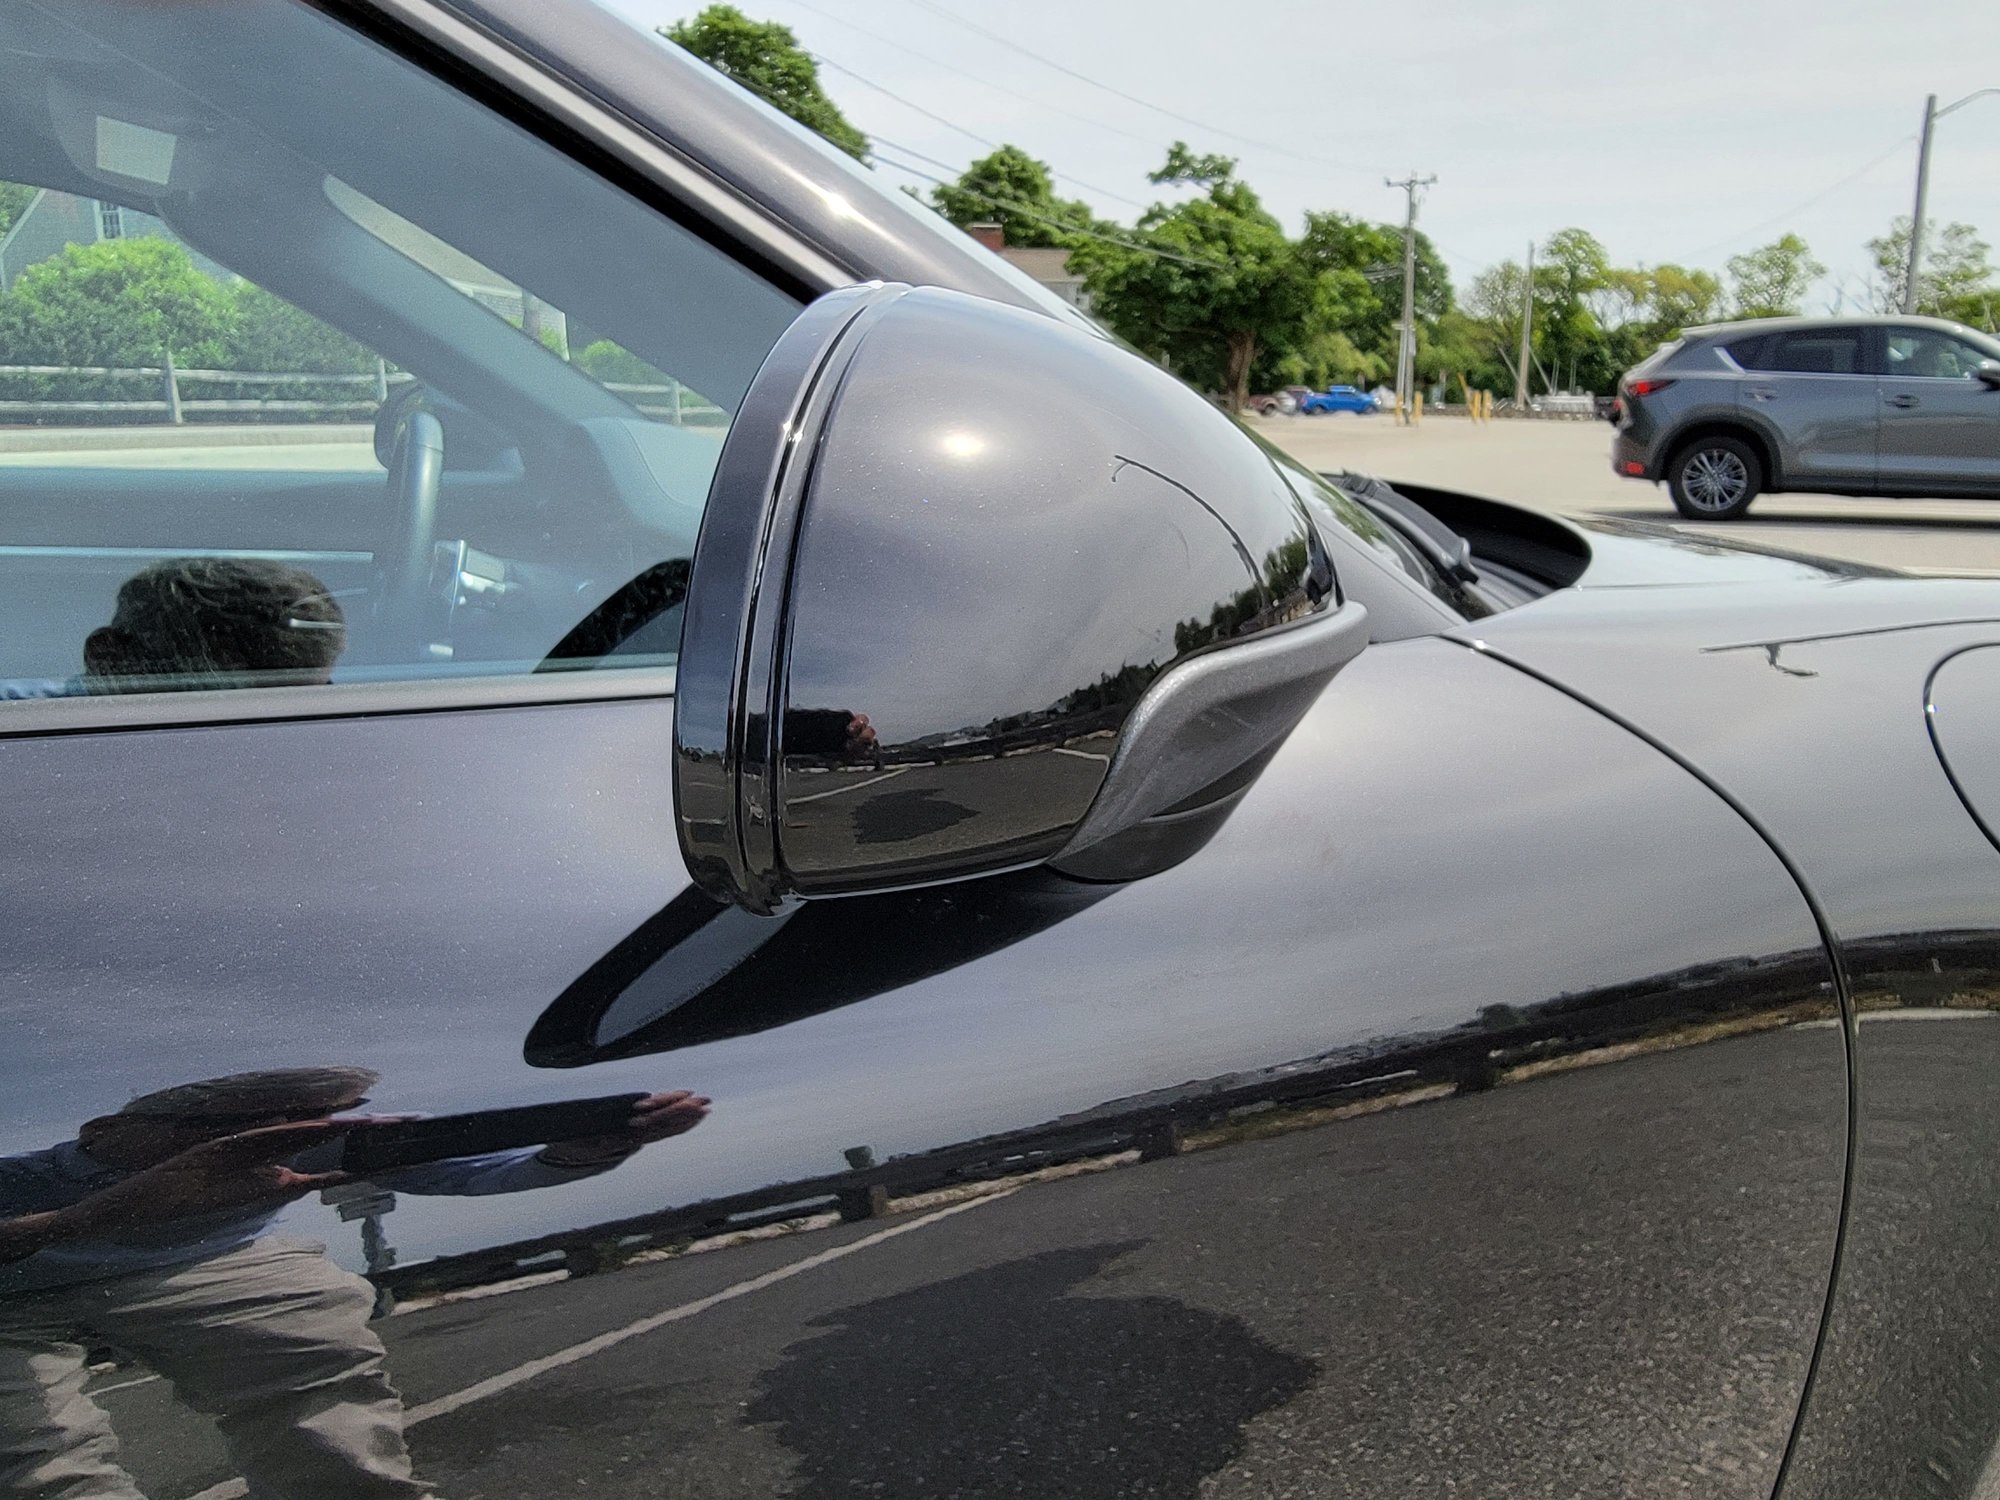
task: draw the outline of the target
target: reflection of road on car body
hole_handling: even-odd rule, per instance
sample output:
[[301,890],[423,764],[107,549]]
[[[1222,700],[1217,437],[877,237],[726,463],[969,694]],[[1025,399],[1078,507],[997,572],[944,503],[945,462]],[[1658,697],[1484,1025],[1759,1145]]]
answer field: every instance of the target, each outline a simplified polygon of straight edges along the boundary
[[[1783,1444],[1802,1370],[1766,1354],[1778,1342],[1804,1352],[1811,1328],[1769,1329],[1825,1284],[1822,1183],[1810,1173],[1771,1173],[1770,1150],[1817,1151],[1817,1028],[1792,1027],[1663,1051],[1287,1131],[1223,1130],[1190,1154],[1018,1186],[971,1189],[940,1209],[654,1257],[600,1275],[458,1293],[377,1322],[407,1403],[418,1467],[444,1493],[549,1493],[583,1475],[605,1496],[652,1496],[669,1468],[681,1493],[836,1495],[864,1476],[896,1495],[1128,1494],[1253,1496],[1279,1464],[1328,1497],[1437,1491],[1470,1453],[1509,1453],[1509,1474],[1559,1493],[1594,1493],[1636,1458],[1577,1442],[1576,1413],[1548,1390],[1603,1379],[1626,1387],[1624,1436],[1674,1494],[1704,1495],[1702,1476],[1768,1462],[1737,1443]],[[149,1494],[186,1497],[227,1480],[227,1466],[204,1423],[177,1410],[163,1382],[133,1384],[129,1370],[105,1378],[103,1392]],[[1911,1045],[1927,1056],[1974,1038],[2000,1067],[2000,1026],[1908,1026]],[[1685,1103],[1721,1089],[1732,1105],[1727,1131]],[[1642,1332],[1671,1281],[1671,1327],[1655,1340]],[[1722,1390],[1734,1405],[1728,1425],[1707,1420]],[[1487,1378],[1507,1368],[1529,1371],[1526,1383]]]

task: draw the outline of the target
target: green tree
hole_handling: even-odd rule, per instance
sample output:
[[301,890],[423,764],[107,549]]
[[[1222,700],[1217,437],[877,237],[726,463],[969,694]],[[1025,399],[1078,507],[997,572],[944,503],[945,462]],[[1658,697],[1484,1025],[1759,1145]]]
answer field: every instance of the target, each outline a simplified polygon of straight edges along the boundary
[[1585,230],[1572,227],[1555,232],[1538,251],[1535,274],[1534,350],[1551,382],[1567,388],[1603,389],[1620,373],[1610,368],[1614,360],[1593,304],[1610,282],[1612,269],[1604,246]]
[[[1992,269],[1987,261],[1990,248],[1970,225],[1954,222],[1940,229],[1927,218],[1923,262],[1918,280],[1916,310],[1923,315],[1962,317],[1968,300],[1976,306],[1982,293],[1991,294]],[[1866,242],[1876,271],[1875,297],[1878,311],[1900,311],[1909,260],[1912,218],[1905,214],[1894,219],[1888,232]]]
[[1813,258],[1805,240],[1789,232],[1769,244],[1731,258],[1726,262],[1735,317],[1744,318],[1792,315],[1799,313],[1812,283],[1825,274],[1826,267]]
[[822,88],[815,60],[798,45],[796,35],[784,24],[752,21],[732,4],[712,4],[692,18],[661,29],[661,34],[853,157],[863,159],[870,148],[866,137],[846,119]]
[[231,294],[197,269],[182,246],[159,236],[144,236],[66,247],[62,253],[26,269],[0,302],[0,344],[16,362],[76,365],[157,365],[169,350],[183,366],[220,365],[228,358],[240,314]]
[[1077,239],[1064,227],[1093,228],[1093,217],[1086,203],[1056,197],[1049,167],[1016,146],[1004,145],[969,165],[955,183],[939,185],[932,190],[931,204],[945,217],[962,228],[980,222],[999,223],[1008,245],[1043,247],[1070,245]]
[[576,356],[575,363],[598,381],[638,384],[664,384],[667,378],[661,371],[611,340],[599,339],[591,342]]
[[281,298],[247,281],[234,287],[235,319],[224,362],[228,368],[245,371],[303,372],[335,374],[364,373],[375,369],[375,355],[351,338]]
[[1137,220],[1142,247],[1088,240],[1074,253],[1096,312],[1133,344],[1155,354],[1192,384],[1224,393],[1233,411],[1241,409],[1260,344],[1295,340],[1316,303],[1316,277],[1254,192],[1234,177],[1234,163],[1227,158],[1197,156],[1177,141],[1154,181],[1203,185],[1206,191],[1179,204],[1156,204]]
[[[1403,234],[1400,226],[1367,221],[1335,212],[1308,213],[1298,250],[1309,267],[1333,275],[1341,289],[1341,332],[1379,367],[1372,373],[1347,378],[1373,380],[1393,369],[1396,359],[1396,329],[1401,317]],[[1418,327],[1419,365],[1438,324],[1454,305],[1448,270],[1428,238],[1419,230],[1415,239],[1414,305]]]
[[0,182],[0,236],[4,236],[35,196],[38,190],[32,186],[10,182]]
[[[1515,388],[1522,313],[1526,296],[1527,274],[1521,263],[1509,260],[1483,270],[1469,283],[1463,305],[1470,321],[1468,343],[1482,354],[1479,383],[1510,396]],[[1531,322],[1531,340],[1536,334]]]
[[1713,321],[1722,315],[1726,302],[1720,279],[1706,271],[1664,263],[1645,273],[1647,284],[1644,302],[1647,334],[1656,342],[1674,337],[1683,329]]

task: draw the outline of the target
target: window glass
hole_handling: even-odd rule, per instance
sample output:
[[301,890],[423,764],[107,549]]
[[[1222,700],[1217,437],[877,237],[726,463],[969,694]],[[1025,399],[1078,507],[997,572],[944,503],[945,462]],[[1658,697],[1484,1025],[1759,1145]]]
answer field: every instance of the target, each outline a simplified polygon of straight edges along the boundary
[[1774,334],[1762,342],[1762,348],[1756,351],[1756,363],[1746,367],[1769,371],[1826,374],[1854,374],[1866,372],[1862,330],[1850,328],[1799,330]]
[[1980,365],[1993,356],[1960,339],[1935,330],[1892,328],[1886,332],[1886,374],[1892,376],[1951,379],[1972,378]]
[[23,6],[20,44],[0,53],[0,716],[14,699],[229,687],[472,677],[671,663],[678,647],[680,599],[709,482],[732,411],[798,304],[683,225],[634,200],[536,138],[296,0],[242,0],[227,27],[188,27],[171,6]]
[[1752,370],[1764,368],[1760,362],[1763,348],[1767,338],[1761,335],[1729,342],[1724,348],[1737,365],[1746,370]]

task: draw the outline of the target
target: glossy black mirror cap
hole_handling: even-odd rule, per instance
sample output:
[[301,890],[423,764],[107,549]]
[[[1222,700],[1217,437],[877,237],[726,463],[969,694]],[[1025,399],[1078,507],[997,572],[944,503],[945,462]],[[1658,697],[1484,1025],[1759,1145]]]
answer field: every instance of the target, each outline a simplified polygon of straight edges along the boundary
[[[879,287],[837,293],[812,307],[771,356],[727,440],[694,561],[677,722],[677,788],[683,843],[697,881],[721,898],[766,911],[788,898],[885,890],[1036,865],[1070,845],[1106,785],[1127,722],[1150,687],[1180,663],[1296,632],[1299,680],[1325,681],[1329,638],[1305,628],[1340,605],[1330,563],[1304,506],[1266,456],[1233,424],[1170,376],[1107,341],[1022,310],[934,288]],[[1236,743],[1205,744],[1201,764],[1225,771],[1269,747],[1274,719],[1254,718]],[[1126,804],[1132,822],[1166,810],[1141,798]]]

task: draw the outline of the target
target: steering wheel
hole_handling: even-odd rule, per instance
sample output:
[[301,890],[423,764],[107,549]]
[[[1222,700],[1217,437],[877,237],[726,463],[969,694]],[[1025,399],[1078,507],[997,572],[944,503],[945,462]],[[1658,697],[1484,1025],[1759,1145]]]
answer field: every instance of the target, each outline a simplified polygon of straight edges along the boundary
[[380,648],[388,659],[405,663],[419,660],[429,642],[424,639],[438,518],[439,489],[444,463],[444,433],[438,418],[428,411],[410,410],[398,424],[388,464],[387,493],[387,534],[377,556],[378,585],[375,614],[380,628]]

